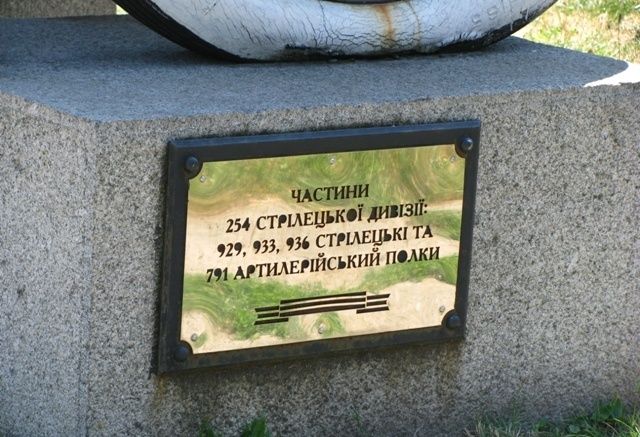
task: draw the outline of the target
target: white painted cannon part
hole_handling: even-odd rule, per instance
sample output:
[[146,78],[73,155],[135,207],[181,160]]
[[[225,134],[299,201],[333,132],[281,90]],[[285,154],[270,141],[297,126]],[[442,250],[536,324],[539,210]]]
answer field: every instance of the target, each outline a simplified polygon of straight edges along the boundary
[[[473,48],[489,44],[509,35],[535,18],[555,2],[555,0],[403,0],[378,3],[359,4],[322,0],[120,0],[125,9],[138,9],[132,13],[145,23],[144,13],[156,14],[172,19],[176,28],[182,27],[190,34],[188,39],[197,40],[200,48],[209,46],[212,52],[217,50],[244,59],[267,60],[292,59],[314,56],[365,56],[404,52],[433,52],[446,47],[460,44],[461,48]],[[172,40],[172,27],[162,23],[160,30],[155,19],[156,29]],[[184,34],[181,43],[185,45]]]

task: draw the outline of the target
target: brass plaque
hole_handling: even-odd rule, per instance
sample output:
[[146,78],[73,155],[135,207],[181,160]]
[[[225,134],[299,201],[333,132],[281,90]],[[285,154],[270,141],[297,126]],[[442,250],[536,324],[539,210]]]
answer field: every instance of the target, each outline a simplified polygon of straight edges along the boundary
[[[475,168],[468,160],[477,153],[478,129],[475,125],[446,130],[451,135],[429,138],[433,126],[359,130],[355,136],[338,130],[334,144],[317,134],[252,138],[247,148],[247,138],[222,140],[224,144],[194,144],[192,139],[173,147],[185,184],[177,194],[170,183],[169,209],[178,194],[184,215],[168,246],[179,243],[179,268],[175,271],[176,256],[164,266],[175,273],[165,282],[173,282],[178,290],[166,290],[180,310],[169,309],[174,315],[172,332],[162,332],[171,348],[164,370],[296,356],[315,343],[325,344],[318,351],[331,350],[331,339],[360,340],[402,332],[445,333],[444,337],[459,337],[466,306],[461,300],[461,286],[466,284],[468,267],[461,268],[461,249],[468,259],[469,241],[463,242],[464,220],[470,237],[470,217],[475,186]],[[337,349],[350,349],[344,341]],[[168,211],[168,223],[176,212]]]

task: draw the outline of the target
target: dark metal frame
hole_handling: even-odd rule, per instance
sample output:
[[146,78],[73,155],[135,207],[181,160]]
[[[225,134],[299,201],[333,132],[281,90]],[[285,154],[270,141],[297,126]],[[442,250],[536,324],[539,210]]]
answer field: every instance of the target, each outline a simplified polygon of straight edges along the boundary
[[[259,361],[278,360],[336,352],[386,347],[413,343],[440,342],[464,338],[470,267],[473,219],[474,213],[480,131],[480,121],[464,121],[423,125],[417,125],[251,136],[175,140],[168,144],[168,179],[162,292],[161,299],[158,369],[160,373],[199,368],[235,365]],[[180,341],[180,327],[183,290],[184,258],[189,180],[200,172],[202,162],[237,160],[414,147],[455,143],[458,154],[465,158],[465,172],[462,222],[456,295],[454,309],[444,316],[442,326],[338,338],[203,354],[193,354],[189,345]]]

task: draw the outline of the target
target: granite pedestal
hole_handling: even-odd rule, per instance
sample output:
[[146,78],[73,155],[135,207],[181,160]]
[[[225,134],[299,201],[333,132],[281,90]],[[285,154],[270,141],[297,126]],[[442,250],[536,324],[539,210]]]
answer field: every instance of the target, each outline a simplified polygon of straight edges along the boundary
[[16,18],[39,17],[59,17],[93,15],[112,15],[116,13],[116,5],[110,0],[58,0],[54,1],[46,0],[3,0],[0,4],[0,17],[12,17]]
[[[617,395],[628,401],[639,401],[640,361],[640,245],[638,235],[640,167],[640,76],[636,65],[510,38],[481,52],[383,59],[309,63],[233,64],[203,58],[168,42],[126,16],[67,20],[0,20],[0,64],[0,408],[0,435],[195,435],[200,421],[207,419],[224,434],[235,435],[243,425],[261,413],[279,435],[459,435],[482,414],[518,415],[527,420],[571,414]],[[481,119],[482,133],[466,339],[460,343],[407,347],[211,371],[159,376],[155,375],[167,141],[176,138],[234,135]]]

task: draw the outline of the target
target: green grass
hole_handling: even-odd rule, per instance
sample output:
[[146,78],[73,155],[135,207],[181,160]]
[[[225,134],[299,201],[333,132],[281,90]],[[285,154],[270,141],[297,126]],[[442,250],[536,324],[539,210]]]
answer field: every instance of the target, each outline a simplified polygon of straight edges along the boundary
[[[267,420],[263,417],[258,417],[245,426],[239,435],[239,437],[271,437],[272,435],[268,428]],[[222,437],[222,434],[215,430],[209,420],[203,420],[200,425],[198,432],[198,437]]]
[[222,437],[222,434],[215,430],[212,425],[209,419],[206,420],[203,420],[200,424],[197,436],[200,437]]
[[548,11],[518,34],[524,37],[534,41],[558,46],[600,55],[623,59],[633,62],[640,62],[640,1],[636,0],[561,0]]
[[556,423],[544,419],[532,424],[528,424],[516,417],[506,419],[494,418],[488,418],[478,421],[473,431],[467,431],[467,436],[472,437],[582,437],[640,437],[640,412],[636,409],[625,406],[621,400],[615,399],[609,402],[600,404],[591,412],[579,415],[562,422]]
[[602,14],[606,14],[610,19],[617,23],[621,22],[623,18],[635,12],[638,8],[640,4],[637,0],[575,0],[568,3],[564,6],[568,12],[579,12],[583,11],[595,16]]
[[246,425],[241,434],[241,437],[271,437],[271,434],[268,428],[266,420],[263,416],[255,419],[250,423]]

